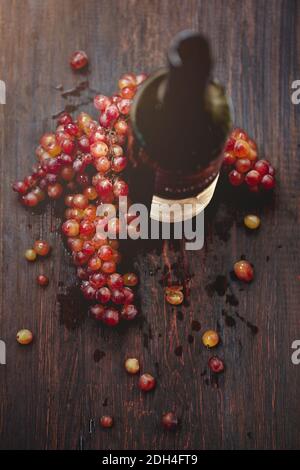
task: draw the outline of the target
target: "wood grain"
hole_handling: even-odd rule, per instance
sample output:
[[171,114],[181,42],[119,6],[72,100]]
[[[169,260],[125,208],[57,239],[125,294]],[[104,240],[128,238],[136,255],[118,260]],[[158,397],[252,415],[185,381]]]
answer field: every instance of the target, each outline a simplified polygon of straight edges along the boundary
[[[299,110],[290,100],[291,82],[300,78],[300,3],[296,0],[245,0],[169,0],[88,0],[0,0],[0,78],[7,84],[7,104],[0,107],[1,183],[0,221],[1,293],[0,337],[7,343],[7,366],[0,366],[0,449],[76,449],[79,445],[93,449],[290,449],[300,447],[299,401],[300,367],[291,365],[291,341],[300,337],[299,306],[300,302],[299,263]],[[34,160],[34,150],[40,135],[54,126],[53,115],[65,106],[89,101],[92,92],[87,89],[78,97],[63,98],[55,86],[61,84],[67,89],[88,78],[90,89],[111,93],[119,76],[125,71],[152,71],[164,63],[166,47],[175,33],[184,28],[198,29],[210,37],[215,60],[215,76],[225,84],[232,98],[236,124],[245,127],[258,143],[261,155],[271,159],[278,171],[279,184],[274,200],[258,208],[262,218],[262,226],[258,234],[248,235],[241,224],[248,202],[238,205],[236,196],[221,185],[207,213],[205,247],[197,253],[184,251],[180,243],[147,251],[130,250],[141,279],[142,319],[130,328],[110,331],[97,327],[74,302],[75,323],[68,313],[63,296],[74,283],[74,271],[59,235],[60,218],[50,205],[42,215],[33,215],[20,207],[10,189],[10,182],[28,173]],[[191,292],[189,304],[176,310],[164,304],[161,281],[166,262],[173,264],[173,276],[189,271]],[[201,334],[210,327],[220,330],[222,343],[217,352],[226,361],[226,372],[217,382],[211,378],[206,366],[210,353],[201,346]],[[125,356],[139,356],[143,370],[157,375],[159,385],[154,393],[143,397],[137,388],[137,380],[126,375],[123,369]],[[254,263],[256,275],[255,282],[242,290],[229,276],[233,262],[243,254]],[[48,259],[29,266],[22,257],[24,250],[39,236],[47,237],[53,246],[53,255]],[[88,77],[72,74],[68,65],[69,53],[78,48],[86,50],[92,61]],[[174,434],[163,433],[159,424],[161,413],[174,409],[182,421],[181,430]],[[98,419],[104,413],[114,414],[117,425],[108,432],[103,432],[96,423],[96,431],[89,435],[89,419]],[[15,334],[23,326],[35,332],[35,340],[31,347],[21,349],[15,341]],[[50,287],[43,291],[35,285],[35,276],[42,271],[51,276]],[[227,277],[229,284],[223,296],[214,291],[212,285],[218,275]],[[192,330],[196,320],[201,323],[201,331]],[[238,305],[232,305],[232,293],[238,298]],[[79,107],[92,112],[92,104]],[[57,293],[63,305],[60,311]]]

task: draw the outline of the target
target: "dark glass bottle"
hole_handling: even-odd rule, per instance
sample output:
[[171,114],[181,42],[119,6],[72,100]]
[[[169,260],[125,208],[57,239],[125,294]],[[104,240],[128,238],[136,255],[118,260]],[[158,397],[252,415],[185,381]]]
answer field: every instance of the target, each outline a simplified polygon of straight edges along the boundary
[[152,194],[156,202],[170,204],[174,202],[197,201],[204,206],[210,201],[214,191],[222,161],[222,150],[231,126],[230,108],[223,86],[211,80],[212,62],[208,42],[203,36],[196,32],[184,31],[175,36],[168,52],[168,67],[159,70],[146,80],[135,97],[131,112],[131,119],[135,142],[133,157],[136,170],[139,176],[140,193],[144,190],[148,205]]

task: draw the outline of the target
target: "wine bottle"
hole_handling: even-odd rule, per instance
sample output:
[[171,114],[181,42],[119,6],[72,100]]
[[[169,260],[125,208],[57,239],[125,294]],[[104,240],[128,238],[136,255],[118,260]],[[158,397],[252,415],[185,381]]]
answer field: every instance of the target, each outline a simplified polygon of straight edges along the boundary
[[[151,218],[165,222],[163,206],[167,209],[175,203],[178,208],[171,216],[171,222],[181,221],[194,216],[206,206],[212,198],[217,181],[222,160],[222,153],[224,144],[231,127],[231,116],[229,103],[224,88],[218,83],[211,79],[212,61],[208,42],[200,33],[189,31],[183,31],[174,38],[167,54],[168,66],[155,72],[143,83],[134,100],[131,110],[131,118],[133,133],[133,145],[132,158],[138,177],[136,178],[138,189],[134,197],[152,204]],[[184,212],[184,206],[188,204],[190,208]]]

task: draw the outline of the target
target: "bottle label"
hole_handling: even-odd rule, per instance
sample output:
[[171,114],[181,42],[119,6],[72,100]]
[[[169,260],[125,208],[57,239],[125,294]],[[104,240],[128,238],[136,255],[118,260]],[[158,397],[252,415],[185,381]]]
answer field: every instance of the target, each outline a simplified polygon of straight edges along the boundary
[[150,217],[156,221],[168,223],[182,222],[196,216],[204,210],[211,200],[215,190],[219,175],[218,173],[217,176],[205,189],[195,196],[182,199],[176,199],[164,198],[154,195],[152,201]]

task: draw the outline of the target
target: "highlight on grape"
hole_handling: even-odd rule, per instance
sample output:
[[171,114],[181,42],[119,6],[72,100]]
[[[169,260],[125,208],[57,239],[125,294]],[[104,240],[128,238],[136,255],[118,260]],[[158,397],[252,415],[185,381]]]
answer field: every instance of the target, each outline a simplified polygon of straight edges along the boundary
[[[104,203],[97,206],[97,215],[101,222],[96,225],[96,232],[98,238],[106,239],[108,237],[111,239],[130,239],[134,240],[141,239],[145,240],[150,239],[160,239],[169,240],[170,238],[181,239],[184,237],[187,241],[184,247],[188,250],[199,250],[203,247],[204,241],[204,212],[203,205],[187,203],[181,204],[176,203],[170,204],[159,204],[155,212],[163,214],[164,223],[150,217],[148,209],[144,204],[139,203],[131,204],[128,208],[128,200],[127,196],[119,196],[117,204]],[[177,217],[180,212],[182,222],[173,222],[173,229],[171,234],[171,223],[175,213]],[[198,213],[193,219],[186,217],[194,209]]]
[[0,80],[0,104],[6,104],[6,86],[4,81]]
[[4,341],[2,340],[0,340],[0,365],[5,365],[6,363],[6,345]]

